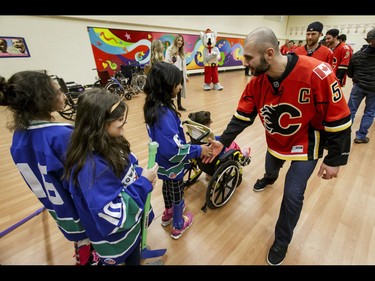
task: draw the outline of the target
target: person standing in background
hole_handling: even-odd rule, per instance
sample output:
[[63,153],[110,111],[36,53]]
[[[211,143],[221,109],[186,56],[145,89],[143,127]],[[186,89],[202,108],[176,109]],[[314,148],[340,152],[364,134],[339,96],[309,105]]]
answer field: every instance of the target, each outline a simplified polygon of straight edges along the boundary
[[14,132],[10,150],[13,160],[28,186],[53,218],[60,230],[67,240],[74,242],[76,265],[96,265],[99,259],[89,240],[69,191],[68,182],[62,179],[64,167],[66,148],[74,128],[71,124],[58,122],[54,122],[53,112],[64,109],[66,96],[61,90],[59,83],[46,74],[35,71],[23,71],[15,73],[6,83],[5,79],[0,79],[0,92],[4,93],[3,102],[13,114],[13,120],[8,123],[8,129]]
[[287,45],[286,54],[289,54],[294,53],[295,48],[296,48],[294,40],[289,40],[288,44]]
[[367,137],[368,131],[372,124],[375,116],[375,29],[371,29],[367,34],[367,38],[364,39],[368,42],[368,45],[364,45],[359,51],[354,54],[350,61],[347,73],[348,77],[352,78],[353,83],[348,104],[351,114],[352,122],[354,120],[356,113],[363,99],[365,99],[365,106],[363,115],[361,119],[359,130],[356,131],[356,138],[354,139],[354,143],[360,144],[369,142],[369,138]]
[[184,39],[182,35],[178,34],[177,34],[174,39],[173,44],[167,48],[165,56],[165,61],[169,63],[174,64],[182,73],[182,87],[181,91],[177,94],[177,107],[179,111],[186,111],[186,109],[182,106],[181,101],[181,97],[186,98],[186,85],[189,81],[189,79],[187,75],[186,66],[186,55],[184,51]]
[[164,45],[162,41],[158,39],[156,39],[152,41],[150,49],[151,53],[150,57],[150,61],[148,65],[147,63],[145,66],[145,74],[147,75],[149,72],[152,65],[160,61],[164,61],[165,57],[164,56]]
[[339,29],[331,29],[326,32],[326,39],[327,45],[333,52],[333,59],[332,66],[334,73],[338,79],[341,87],[344,87],[346,83],[346,74],[351,57],[351,51],[347,44],[341,43],[338,39],[339,33]]
[[347,45],[350,49],[351,51],[351,55],[353,55],[354,51],[351,45],[350,45],[346,43],[347,39],[347,38],[346,34],[341,34],[338,36],[338,40],[343,43],[347,44]]
[[319,43],[319,39],[322,35],[323,25],[321,22],[316,21],[308,25],[306,33],[306,44],[295,49],[294,53],[298,55],[304,55],[313,57],[321,61],[326,62],[331,65],[333,60],[333,52],[327,47]]
[[285,39],[285,43],[280,47],[280,51],[282,55],[283,55],[287,54],[288,48],[289,39]]

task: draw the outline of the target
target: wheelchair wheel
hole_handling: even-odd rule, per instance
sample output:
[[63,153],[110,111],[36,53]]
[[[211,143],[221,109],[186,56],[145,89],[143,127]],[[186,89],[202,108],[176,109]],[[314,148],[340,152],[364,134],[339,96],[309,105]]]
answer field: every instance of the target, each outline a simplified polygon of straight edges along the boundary
[[116,83],[109,83],[105,86],[105,90],[106,90],[110,92],[120,96],[121,97],[125,96],[124,95],[123,89]]
[[136,93],[134,89],[129,85],[125,84],[124,87],[124,95],[127,100],[131,100],[132,98]]
[[195,159],[191,159],[189,165],[189,166],[184,172],[185,185],[186,187],[191,185],[197,181],[199,177],[202,173],[202,170],[198,167],[197,160]]
[[135,89],[136,93],[142,92],[146,83],[146,79],[147,79],[146,75],[134,75],[131,84],[131,86]]
[[59,111],[60,116],[68,120],[74,121],[75,120],[76,108],[76,100],[78,97],[78,95],[72,95],[69,93],[64,94],[66,95],[65,105],[63,110]]
[[237,162],[233,160],[229,160],[219,165],[219,166],[212,177],[208,185],[206,193],[206,202],[209,208],[214,209],[218,208],[226,204],[229,200],[233,194],[237,186],[240,179],[240,170],[239,166]]

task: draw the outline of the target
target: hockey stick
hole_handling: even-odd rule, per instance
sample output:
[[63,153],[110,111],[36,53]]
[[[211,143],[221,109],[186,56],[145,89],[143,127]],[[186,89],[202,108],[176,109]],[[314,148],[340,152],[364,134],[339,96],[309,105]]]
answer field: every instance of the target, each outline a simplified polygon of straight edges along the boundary
[[[166,249],[158,249],[152,250],[147,248],[147,239],[149,219],[149,213],[151,205],[151,192],[150,192],[147,197],[144,209],[144,214],[142,224],[142,230],[141,253],[141,258],[144,259],[157,257],[165,255]],[[154,166],[157,149],[159,145],[157,142],[151,142],[150,144],[149,142],[148,159],[148,168],[152,168]]]
[[30,215],[18,222],[11,226],[5,230],[1,232],[0,233],[0,238],[4,236],[10,232],[17,228],[32,218],[36,216],[42,212],[45,208],[44,206],[42,207],[34,212],[34,213]]

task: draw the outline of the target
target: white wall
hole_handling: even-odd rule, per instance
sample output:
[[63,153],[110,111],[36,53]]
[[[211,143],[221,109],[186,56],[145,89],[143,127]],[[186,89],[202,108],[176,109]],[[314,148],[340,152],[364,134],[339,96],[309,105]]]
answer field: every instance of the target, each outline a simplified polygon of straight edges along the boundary
[[24,37],[31,55],[29,58],[0,58],[0,75],[8,79],[15,72],[23,70],[47,70],[49,74],[55,74],[61,77],[66,81],[74,81],[81,84],[92,84],[95,80],[97,73],[91,69],[96,67],[87,30],[87,26],[125,29],[159,31],[164,32],[197,34],[207,28],[218,31],[219,36],[245,37],[253,29],[264,24],[272,28],[276,34],[284,34],[287,21],[285,16],[280,23],[277,17],[249,16],[132,16],[0,16],[0,36],[11,36]]
[[[355,26],[362,24],[375,24],[375,16],[363,16],[359,17],[351,16],[342,17],[338,16],[226,16],[0,16],[0,37],[11,36],[24,37],[28,46],[31,57],[27,58],[0,58],[0,75],[8,79],[15,72],[23,70],[47,70],[49,74],[55,74],[62,77],[66,81],[74,81],[81,84],[91,84],[95,81],[96,71],[91,70],[96,67],[87,30],[88,26],[162,32],[197,34],[207,28],[218,31],[219,36],[236,37],[244,37],[252,30],[260,26],[269,26],[280,40],[287,38],[304,40],[307,25],[314,21],[319,20],[326,26],[330,25],[345,26],[349,24],[353,25],[353,34],[346,32],[348,39],[348,43],[355,42],[354,48],[358,49],[361,45],[366,43],[363,39],[363,34],[354,34]],[[296,38],[289,36],[290,28],[302,29],[303,34]]]

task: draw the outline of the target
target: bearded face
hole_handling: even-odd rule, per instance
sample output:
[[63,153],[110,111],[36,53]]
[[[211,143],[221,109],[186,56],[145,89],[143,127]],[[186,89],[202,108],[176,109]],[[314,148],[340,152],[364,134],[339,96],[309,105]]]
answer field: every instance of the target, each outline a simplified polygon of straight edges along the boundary
[[21,53],[25,53],[25,51],[26,49],[24,44],[22,40],[18,39],[14,40],[12,40],[13,47],[14,47],[20,51]]

